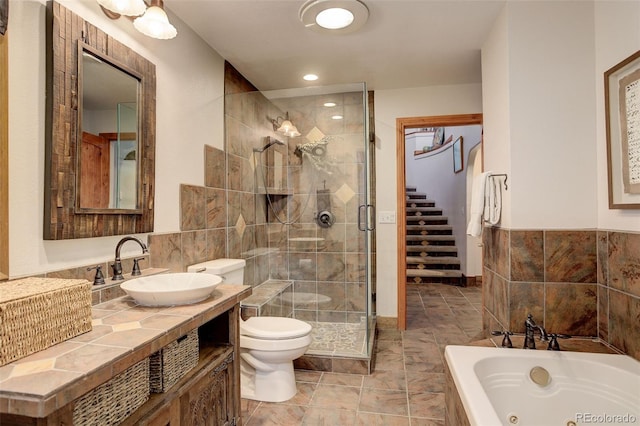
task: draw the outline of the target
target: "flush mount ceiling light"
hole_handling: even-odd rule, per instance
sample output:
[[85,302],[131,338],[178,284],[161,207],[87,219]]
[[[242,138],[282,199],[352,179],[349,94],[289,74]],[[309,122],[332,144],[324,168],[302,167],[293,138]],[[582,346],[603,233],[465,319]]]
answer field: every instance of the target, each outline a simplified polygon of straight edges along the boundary
[[318,76],[314,74],[307,74],[303,76],[303,79],[306,81],[314,81],[318,80]]
[[354,15],[349,10],[341,8],[331,8],[320,11],[316,16],[315,20],[317,24],[324,28],[332,30],[345,28],[352,24],[354,20]]
[[[177,30],[169,21],[167,16],[163,8],[163,0],[97,0],[97,1],[105,15],[111,19],[117,19],[121,16],[126,16],[133,20],[134,27],[140,32],[150,37],[158,39],[169,39],[174,38],[177,34]],[[133,19],[136,15],[138,17]]]
[[344,34],[356,31],[364,25],[368,18],[369,12],[367,7],[360,0],[311,0],[304,4],[299,11],[299,18],[306,28],[319,32],[330,34]]

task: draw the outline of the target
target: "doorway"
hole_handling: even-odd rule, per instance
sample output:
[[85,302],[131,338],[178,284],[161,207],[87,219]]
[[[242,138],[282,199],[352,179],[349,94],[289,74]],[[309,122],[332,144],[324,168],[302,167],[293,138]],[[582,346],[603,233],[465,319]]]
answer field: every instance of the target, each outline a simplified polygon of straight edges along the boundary
[[406,316],[406,285],[406,272],[407,266],[406,257],[406,213],[405,209],[406,197],[406,171],[405,148],[405,134],[408,129],[431,127],[439,127],[473,125],[482,124],[482,114],[464,114],[460,115],[452,115],[421,117],[396,118],[396,154],[397,174],[396,178],[397,186],[397,245],[398,249],[397,264],[397,295],[398,329],[405,330],[407,321]]

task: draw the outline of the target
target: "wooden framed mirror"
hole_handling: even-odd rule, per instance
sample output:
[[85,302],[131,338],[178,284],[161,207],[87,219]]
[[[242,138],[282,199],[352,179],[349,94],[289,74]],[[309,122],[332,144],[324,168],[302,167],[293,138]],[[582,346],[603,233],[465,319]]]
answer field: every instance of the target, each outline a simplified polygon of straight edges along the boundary
[[[49,240],[96,237],[149,232],[153,231],[155,152],[155,65],[56,2],[47,2],[47,105],[45,165],[45,199],[44,238]],[[88,125],[83,118],[90,114],[84,106],[97,103],[84,96],[83,81],[88,78],[83,71],[91,62],[104,64],[109,72],[121,73],[133,88],[134,117],[127,119],[129,126],[122,126],[120,122],[103,126]],[[95,158],[83,159],[83,137],[86,132],[104,140],[104,152],[110,152],[110,165],[104,167],[102,181],[90,182],[86,171],[98,168]],[[113,172],[130,165],[121,161],[133,151],[134,173],[129,170],[126,178]],[[116,82],[107,82],[106,78],[98,77],[92,85],[115,93]],[[83,201],[83,195],[94,191],[99,186],[108,186],[106,190],[93,196],[100,201]],[[127,202],[113,201],[125,186],[130,192],[122,196]],[[121,99],[120,104],[131,104],[132,98]]]

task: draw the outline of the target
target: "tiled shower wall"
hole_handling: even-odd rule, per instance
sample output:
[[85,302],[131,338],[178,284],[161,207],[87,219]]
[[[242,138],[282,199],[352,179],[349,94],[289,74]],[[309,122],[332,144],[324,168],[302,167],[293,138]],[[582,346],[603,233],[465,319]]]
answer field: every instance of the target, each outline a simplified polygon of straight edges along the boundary
[[[275,206],[282,219],[294,219],[295,223],[286,226],[277,222],[273,213],[269,210],[269,247],[279,249],[270,254],[271,278],[292,279],[297,299],[293,309],[295,317],[306,321],[359,323],[366,315],[365,253],[365,233],[358,230],[358,206],[364,203],[364,124],[363,92],[334,94],[275,100],[280,110],[288,111],[291,119],[301,133],[300,137],[289,140],[288,168],[290,195]],[[323,139],[328,141],[320,155],[296,155],[295,146]],[[314,219],[320,210],[329,210],[336,220],[330,228],[321,228]],[[323,105],[327,101],[336,102],[336,107],[328,108]],[[343,116],[341,120],[332,119],[333,114]]]
[[584,230],[511,230],[494,227],[486,227],[483,234],[484,275],[483,280],[483,319],[485,331],[502,330],[524,333],[524,322],[528,313],[550,333],[598,337],[625,353],[640,360],[640,234],[627,232]]
[[[245,258],[247,262],[245,284],[257,285],[268,279],[293,280],[297,296],[294,300],[294,317],[312,321],[359,322],[365,314],[366,301],[364,267],[364,233],[357,230],[358,207],[364,200],[364,110],[362,92],[268,100],[227,63],[225,113],[227,176],[227,251],[229,256]],[[325,137],[329,140],[324,155],[312,158],[296,155],[296,146]],[[271,120],[286,114],[297,127],[302,136],[287,138],[274,132]],[[317,211],[326,207],[335,215],[335,223],[328,229],[320,228],[315,221]],[[275,145],[262,153],[255,153],[253,148],[262,148],[267,142],[267,137],[278,139],[288,145]],[[329,109],[322,105],[330,99],[339,106]],[[335,114],[343,115],[343,120],[330,119]],[[269,190],[269,197],[264,192],[265,185]],[[294,222],[281,224],[278,220]]]
[[[364,203],[364,148],[363,144],[364,114],[361,92],[335,95],[300,97],[274,102],[265,98],[227,63],[225,82],[225,152],[205,146],[205,182],[203,186],[181,185],[181,232],[149,236],[153,266],[163,266],[181,272],[190,264],[221,257],[242,258],[246,260],[245,284],[257,285],[269,279],[293,280],[297,297],[294,303],[294,317],[313,321],[359,322],[365,314],[366,301],[364,233],[357,230],[358,206]],[[296,146],[324,136],[329,136],[324,157],[312,159],[294,154]],[[283,116],[286,111],[301,133],[300,137],[288,139],[275,133],[270,119]],[[314,219],[323,201],[335,217],[335,222],[329,229],[319,228]],[[267,137],[283,140],[288,146],[275,145],[262,153],[255,153],[253,148],[262,148],[267,142]],[[274,168],[276,152],[281,156],[282,164],[279,172]],[[270,191],[269,199],[264,193],[264,179],[267,185],[282,191]],[[329,110],[322,104],[329,99],[339,106]],[[283,220],[293,220],[293,224],[283,225],[277,221],[276,214]],[[335,114],[343,115],[343,120],[330,119]],[[276,183],[275,175],[282,176]]]
[[[208,260],[226,257],[246,259],[244,284],[255,286],[269,279],[267,229],[265,196],[256,192],[254,149],[264,146],[266,136],[275,136],[271,124],[266,117],[277,112],[262,95],[228,64],[225,70],[225,151],[204,144],[205,181],[203,186],[180,185],[180,232],[165,234],[154,234],[149,237],[152,266],[163,266],[175,271],[184,271],[188,265]],[[278,147],[283,152],[286,156],[286,149]]]
[[180,185],[180,232],[157,234],[151,234],[148,238],[150,254],[150,263],[152,267],[167,268],[174,272],[183,272],[190,265],[208,260],[226,257],[227,212],[225,182],[225,156],[223,151],[209,146],[203,146],[203,152],[205,167],[205,181],[203,186],[189,185]]

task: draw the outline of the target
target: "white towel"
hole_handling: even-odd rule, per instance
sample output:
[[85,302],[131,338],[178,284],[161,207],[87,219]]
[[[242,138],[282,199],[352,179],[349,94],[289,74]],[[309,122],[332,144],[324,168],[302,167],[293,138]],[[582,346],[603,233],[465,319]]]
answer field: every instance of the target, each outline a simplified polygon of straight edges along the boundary
[[487,182],[490,178],[488,177],[492,172],[484,172],[474,177],[472,189],[470,211],[470,220],[467,229],[467,234],[478,238],[482,233],[483,218],[485,217],[485,210],[486,202],[485,200],[487,191],[485,191]]

